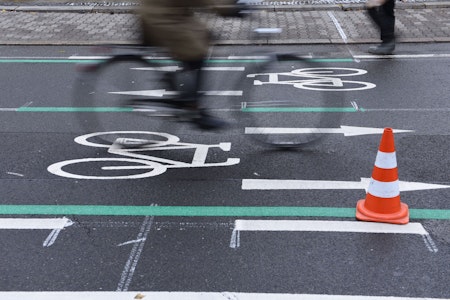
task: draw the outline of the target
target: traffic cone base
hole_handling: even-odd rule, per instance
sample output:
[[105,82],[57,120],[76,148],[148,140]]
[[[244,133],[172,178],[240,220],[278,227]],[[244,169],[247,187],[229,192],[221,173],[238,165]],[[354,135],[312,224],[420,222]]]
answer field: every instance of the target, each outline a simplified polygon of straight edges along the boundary
[[400,203],[400,209],[394,213],[377,213],[373,211],[369,210],[365,207],[365,199],[357,201],[356,213],[356,217],[358,220],[367,221],[388,223],[397,224],[405,224],[409,223],[409,213],[408,206],[404,203]]

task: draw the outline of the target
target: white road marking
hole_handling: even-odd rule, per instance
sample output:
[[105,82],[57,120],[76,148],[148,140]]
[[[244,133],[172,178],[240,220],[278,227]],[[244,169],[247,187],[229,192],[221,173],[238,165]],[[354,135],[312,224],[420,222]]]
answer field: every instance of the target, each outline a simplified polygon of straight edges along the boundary
[[345,44],[346,42],[347,44],[347,37],[344,31],[340,25],[340,24],[332,12],[328,12],[329,17],[330,17],[339,33],[341,37]]
[[342,232],[365,233],[387,233],[410,234],[427,235],[428,233],[420,223],[409,223],[405,225],[399,225],[371,222],[349,221],[327,221],[305,220],[236,220],[234,230],[239,231],[292,231],[315,232]]
[[423,239],[425,244],[429,251],[434,253],[438,252],[438,249],[436,245],[429,234],[421,236]]
[[49,229],[53,230],[55,229],[59,230],[72,225],[74,223],[70,219],[66,218],[0,218],[0,229]]
[[256,60],[267,59],[270,57],[268,56],[228,56],[227,59],[230,60],[239,60],[243,59],[248,60]]
[[329,17],[330,17],[339,33],[350,55],[356,62],[360,62],[361,61],[357,58],[355,56],[353,52],[349,47],[348,44],[348,40],[346,35],[339,22],[336,18],[332,12],[328,12]]
[[142,224],[138,235],[136,240],[140,240],[134,244],[129,257],[122,272],[122,274],[116,290],[117,291],[127,291],[130,285],[137,265],[139,261],[140,256],[144,247],[145,242],[153,224],[154,217],[146,216]]
[[430,58],[450,58],[450,54],[394,54],[390,55],[355,55],[355,58],[364,59],[385,59],[390,58],[388,59],[395,58],[399,59],[404,58],[409,59]]
[[141,242],[145,242],[145,239],[144,238],[140,238],[140,239],[133,240],[118,244],[117,246],[120,247],[126,245],[137,243]]
[[[163,66],[161,67],[144,67],[132,68],[133,70],[150,71],[158,71],[173,72],[177,71],[182,70],[182,68],[178,66]],[[245,71],[245,67],[203,67],[202,70],[207,71]]]
[[51,232],[43,243],[43,247],[48,247],[52,246],[55,242],[58,236],[62,229],[55,229],[51,231]]
[[121,292],[32,292],[25,292],[14,291],[10,292],[0,292],[0,299],[5,300],[15,300],[19,299],[24,300],[77,300],[81,299],[86,300],[123,300],[146,299],[171,300],[224,300],[228,299],[245,300],[440,300],[446,298],[429,298],[407,297],[375,296],[351,295],[337,295],[315,294],[291,294],[259,293],[211,292],[153,292],[149,291]]
[[[245,190],[316,190],[323,190],[362,189],[367,190],[371,179],[369,178],[361,178],[361,181],[333,181],[311,180],[288,180],[266,179],[242,179],[242,189]],[[441,189],[450,188],[450,185],[444,185],[434,184],[415,182],[399,181],[400,192],[436,189]]]
[[51,233],[48,236],[43,243],[43,247],[49,247],[54,244],[60,232],[66,227],[70,226],[74,223],[67,218],[53,218],[49,219],[39,218],[34,219],[30,218],[0,218],[0,229],[52,229]]
[[245,67],[205,67],[201,69],[203,70],[208,71],[245,71]]
[[374,233],[397,234],[416,234],[422,236],[429,252],[438,252],[437,248],[428,233],[420,223],[409,223],[405,225],[400,225],[372,222],[346,221],[332,221],[298,220],[236,220],[235,225],[230,242],[230,248],[236,248],[240,247],[240,231],[291,232],[335,232],[358,233]]
[[[268,127],[245,127],[245,134],[298,134],[315,133],[326,134],[330,133],[339,134],[344,134],[344,136],[356,136],[374,134],[383,134],[384,128],[359,127],[355,126],[347,126],[341,125],[340,128],[290,128]],[[414,130],[408,130],[394,129],[394,133],[399,133],[414,132]]]
[[[137,96],[156,97],[162,97],[168,95],[177,95],[180,93],[176,91],[168,91],[164,89],[159,89],[161,90],[152,90],[130,91],[125,91],[109,92],[110,94],[131,95]],[[241,96],[243,95],[243,91],[201,91],[199,92],[205,94],[203,95],[212,96]]]
[[19,173],[11,172],[7,172],[7,174],[16,176],[20,177],[24,177],[24,175]]

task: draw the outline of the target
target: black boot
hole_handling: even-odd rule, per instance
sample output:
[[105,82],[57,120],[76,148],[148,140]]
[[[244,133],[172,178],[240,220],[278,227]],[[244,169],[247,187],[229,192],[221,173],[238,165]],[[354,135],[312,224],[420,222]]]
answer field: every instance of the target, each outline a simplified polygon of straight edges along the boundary
[[379,45],[375,46],[369,48],[368,52],[372,54],[381,55],[388,55],[392,54],[395,49],[395,40],[392,40],[388,42],[384,42]]

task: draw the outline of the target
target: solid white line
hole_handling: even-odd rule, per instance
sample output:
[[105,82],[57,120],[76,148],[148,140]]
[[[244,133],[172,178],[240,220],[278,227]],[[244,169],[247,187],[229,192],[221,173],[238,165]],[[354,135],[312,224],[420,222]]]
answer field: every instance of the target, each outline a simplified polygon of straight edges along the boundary
[[[148,71],[160,71],[173,72],[177,71],[182,70],[182,68],[177,66],[163,66],[161,67],[144,67],[132,68],[133,70]],[[203,67],[202,70],[207,71],[245,71],[245,67]]]
[[235,220],[235,231],[292,231],[315,232],[344,232],[367,233],[390,233],[409,234],[428,235],[428,233],[420,223],[409,223],[405,225],[399,225],[371,222],[347,221],[326,221],[304,220]]
[[386,111],[397,111],[416,112],[449,112],[450,110],[450,108],[363,108],[363,111],[367,112]]
[[[162,97],[166,95],[176,95],[180,93],[176,91],[168,91],[161,89],[163,90],[149,90],[131,91],[127,91],[109,92],[109,94],[132,95],[140,96],[157,97]],[[233,91],[229,91],[223,90],[225,91],[200,91],[203,95],[210,96],[241,96],[243,95],[243,91],[239,90]]]
[[[231,60],[237,60],[241,59],[254,60],[267,59],[270,57],[268,56],[228,56],[228,59]],[[214,59],[213,57],[212,59]]]
[[450,54],[394,54],[392,55],[355,55],[355,58],[364,59],[377,59],[396,58],[409,58],[413,59],[422,58],[449,58]]
[[68,57],[68,59],[75,60],[101,60],[108,59],[112,56],[77,56],[76,55]]
[[146,216],[142,224],[138,235],[136,240],[140,241],[134,244],[129,257],[122,272],[122,274],[116,290],[117,291],[127,291],[132,279],[137,265],[141,254],[143,250],[145,242],[153,224],[154,217]]
[[246,293],[224,292],[152,292],[148,291],[134,292],[23,292],[13,291],[11,292],[0,292],[0,299],[5,300],[62,300],[120,300],[148,299],[169,300],[224,300],[228,299],[249,300],[426,300],[437,300],[445,298],[426,298],[404,297],[378,296],[348,295],[302,294],[286,294],[264,293]]
[[66,218],[53,218],[49,219],[39,218],[34,219],[28,218],[0,218],[0,229],[58,229],[62,229],[68,226],[72,225],[72,221]]
[[243,91],[236,90],[238,91],[200,91],[200,93],[202,93],[207,96],[241,96],[243,95]]
[[208,71],[245,71],[245,67],[205,67],[201,69],[203,70]]

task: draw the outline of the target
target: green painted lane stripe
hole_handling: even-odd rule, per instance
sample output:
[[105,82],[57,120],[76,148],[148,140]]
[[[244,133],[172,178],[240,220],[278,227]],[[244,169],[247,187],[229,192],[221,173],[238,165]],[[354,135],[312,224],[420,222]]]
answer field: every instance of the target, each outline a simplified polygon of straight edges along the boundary
[[[355,218],[356,208],[320,207],[292,207],[288,206],[266,207],[260,207],[254,206],[250,207],[228,206],[114,206],[92,205],[0,205],[0,215],[75,215],[98,216],[168,216],[173,217],[177,216],[194,217],[332,217]],[[410,219],[433,219],[450,220],[450,210],[440,209],[410,209]]]
[[128,107],[22,107],[17,109],[17,112],[132,112],[134,108]]
[[245,112],[252,112],[257,113],[261,112],[265,113],[272,112],[357,112],[359,111],[352,107],[252,107],[248,108],[243,108],[242,111]]

